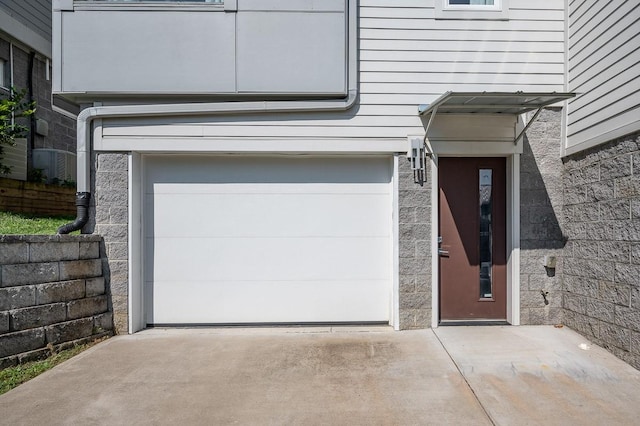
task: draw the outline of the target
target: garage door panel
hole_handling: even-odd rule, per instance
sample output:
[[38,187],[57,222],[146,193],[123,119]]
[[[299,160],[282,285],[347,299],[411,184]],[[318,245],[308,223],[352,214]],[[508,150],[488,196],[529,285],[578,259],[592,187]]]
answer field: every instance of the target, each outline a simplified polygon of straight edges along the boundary
[[152,192],[154,184],[173,183],[185,183],[190,185],[201,183],[228,183],[233,184],[252,183],[262,185],[273,183],[318,183],[323,184],[334,183],[389,183],[392,175],[389,165],[390,161],[388,157],[358,157],[342,156],[324,157],[319,161],[319,157],[289,156],[259,157],[255,156],[220,156],[216,157],[204,156],[148,156],[154,165],[146,168],[146,192]]
[[285,280],[388,279],[390,272],[390,262],[385,261],[390,255],[389,238],[292,238],[203,238],[199,239],[187,238],[148,239],[147,253],[153,253],[152,275],[167,280],[251,280],[262,281]]
[[153,211],[152,220],[147,221],[147,234],[153,232],[156,237],[170,237],[174,236],[195,237],[211,236],[226,237],[265,237],[277,235],[290,237],[341,236],[368,236],[384,233],[388,236],[389,217],[387,213],[389,201],[389,194],[348,194],[198,194],[197,204],[193,204],[193,194],[158,194],[148,198],[146,205],[147,211]]
[[304,183],[304,186],[299,183],[272,183],[268,184],[262,183],[223,183],[217,182],[184,184],[186,183],[174,183],[168,182],[155,184],[145,192],[147,195],[160,194],[176,194],[180,195],[189,194],[341,194],[345,193],[364,194],[384,194],[388,193],[387,189],[388,181],[381,183]]
[[144,262],[146,313],[149,324],[287,322],[333,322],[388,321],[390,317],[392,272],[392,163],[389,157],[335,157],[278,156],[268,157],[202,155],[198,156],[144,156]]
[[[327,282],[321,281],[295,282],[287,281],[282,282],[274,281],[266,283],[236,281],[232,282],[211,282],[156,281],[147,285],[155,298],[154,309],[148,313],[147,322],[156,324],[211,323],[248,323],[317,322],[319,317],[328,322],[386,321],[389,317],[389,304],[378,304],[378,300],[389,300],[389,288],[387,280],[371,281],[342,281]],[[175,300],[182,300],[190,306],[188,310],[181,309],[175,304]],[[279,303],[270,303],[276,299]]]

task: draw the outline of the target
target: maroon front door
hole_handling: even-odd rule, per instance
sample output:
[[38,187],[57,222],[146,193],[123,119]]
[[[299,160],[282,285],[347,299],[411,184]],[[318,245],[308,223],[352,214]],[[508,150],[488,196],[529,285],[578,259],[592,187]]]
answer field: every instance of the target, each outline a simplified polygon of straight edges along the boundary
[[440,248],[439,252],[440,272],[440,321],[506,320],[506,158],[439,158],[439,228]]

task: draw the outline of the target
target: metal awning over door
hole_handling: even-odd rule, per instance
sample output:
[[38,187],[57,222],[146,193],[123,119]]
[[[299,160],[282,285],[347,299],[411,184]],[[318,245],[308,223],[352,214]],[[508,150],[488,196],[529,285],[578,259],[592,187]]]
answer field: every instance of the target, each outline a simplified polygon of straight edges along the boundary
[[537,118],[543,108],[574,97],[576,93],[550,92],[449,92],[445,93],[430,104],[419,105],[419,116],[430,116],[426,131],[428,132],[429,128],[437,114],[488,114],[511,115],[520,115],[530,111],[536,110],[535,114],[526,124],[514,140],[515,145],[529,127]]

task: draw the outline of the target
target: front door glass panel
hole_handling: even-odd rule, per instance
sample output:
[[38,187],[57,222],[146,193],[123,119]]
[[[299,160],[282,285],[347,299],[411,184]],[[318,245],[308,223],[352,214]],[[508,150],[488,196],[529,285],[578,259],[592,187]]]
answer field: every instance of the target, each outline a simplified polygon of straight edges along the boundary
[[479,267],[480,298],[492,298],[492,239],[493,235],[492,214],[492,169],[479,169]]

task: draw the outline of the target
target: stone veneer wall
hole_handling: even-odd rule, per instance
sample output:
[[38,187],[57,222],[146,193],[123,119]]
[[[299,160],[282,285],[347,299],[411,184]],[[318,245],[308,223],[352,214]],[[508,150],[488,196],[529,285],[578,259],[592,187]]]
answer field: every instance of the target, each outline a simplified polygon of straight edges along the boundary
[[[561,122],[562,110],[558,108],[550,108],[544,110],[527,132],[520,160],[520,217],[521,227],[520,231],[521,257],[520,278],[521,324],[556,324],[562,321],[561,275],[563,270],[562,252],[565,242],[561,226],[563,195],[562,177],[563,165],[560,157],[561,143]],[[557,256],[557,265],[555,269],[545,269],[544,256]],[[545,304],[541,292],[549,293],[545,296],[549,304]]]
[[581,333],[640,370],[640,134],[634,134],[568,157],[564,161],[564,184],[565,198],[564,213],[569,241],[565,250],[563,301],[565,324]]
[[431,326],[432,304],[431,263],[431,192],[430,161],[428,161],[423,184],[418,183],[416,177],[411,169],[409,161],[400,155],[399,162],[399,293],[400,317],[400,329],[426,328]]
[[85,232],[98,234],[103,238],[105,254],[104,265],[105,277],[109,283],[111,300],[113,308],[113,319],[116,332],[126,334],[128,330],[128,153],[94,153],[92,165],[94,179],[92,179],[92,195],[90,213],[90,220],[83,230]]
[[51,350],[87,341],[111,334],[112,318],[108,308],[108,299],[100,254],[101,237],[96,236],[21,236],[1,235],[0,240],[0,368],[43,357],[49,354]]

